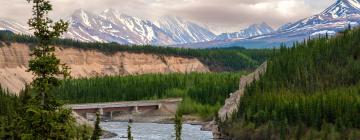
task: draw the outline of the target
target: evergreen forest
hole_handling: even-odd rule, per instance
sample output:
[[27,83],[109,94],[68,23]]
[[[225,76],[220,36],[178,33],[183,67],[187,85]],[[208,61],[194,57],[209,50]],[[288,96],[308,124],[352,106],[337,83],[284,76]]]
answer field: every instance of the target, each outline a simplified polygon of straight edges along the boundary
[[148,100],[152,100],[168,98],[183,98],[183,102],[180,106],[179,111],[184,114],[195,114],[199,115],[205,119],[211,119],[215,113],[224,103],[229,94],[239,89],[239,78],[243,74],[242,72],[232,73],[228,73],[194,73],[180,74],[176,73],[172,74],[154,74],[121,76],[113,77],[102,77],[66,80],[65,80],[61,86],[53,90],[53,95],[66,103],[87,103],[106,102],[125,101]]
[[226,138],[233,139],[343,139],[354,140],[360,138],[360,105],[360,29],[354,29],[341,32],[336,37],[330,38],[326,36],[307,40],[302,43],[294,43],[293,47],[289,48],[282,46],[277,54],[272,56],[268,61],[268,65],[267,72],[257,81],[248,86],[244,96],[241,100],[238,111],[225,122],[219,122],[220,129]]

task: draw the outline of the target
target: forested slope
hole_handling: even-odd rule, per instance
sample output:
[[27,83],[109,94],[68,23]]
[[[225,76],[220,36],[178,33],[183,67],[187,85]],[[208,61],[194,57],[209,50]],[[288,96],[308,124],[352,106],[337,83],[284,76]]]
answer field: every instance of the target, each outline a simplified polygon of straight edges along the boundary
[[323,37],[309,40],[303,43],[295,43],[293,47],[289,48],[283,46],[277,54],[268,61],[268,68],[266,73],[262,76],[260,80],[250,85],[245,92],[245,94],[241,101],[238,112],[227,121],[221,123],[220,128],[224,135],[229,139],[360,139],[360,116],[360,104],[360,29],[354,29],[345,31],[332,38]]

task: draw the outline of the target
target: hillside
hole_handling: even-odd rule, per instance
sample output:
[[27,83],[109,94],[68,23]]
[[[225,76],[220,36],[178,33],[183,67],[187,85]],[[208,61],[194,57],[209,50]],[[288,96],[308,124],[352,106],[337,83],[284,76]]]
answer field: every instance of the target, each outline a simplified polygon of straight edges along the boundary
[[[166,73],[177,72],[181,73],[194,72],[207,72],[210,70],[196,58],[188,58],[168,56],[164,56],[151,54],[119,52],[112,54],[106,54],[102,52],[89,50],[84,50],[73,48],[58,48],[56,51],[56,55],[60,58],[62,63],[68,64],[71,68],[71,75],[73,78],[101,76],[142,74],[151,73]],[[3,87],[9,89],[10,91],[18,93],[24,87],[25,83],[29,83],[33,77],[30,73],[25,72],[27,68],[30,57],[30,48],[28,45],[20,43],[12,43],[11,45],[0,47],[0,53],[2,54],[0,57],[0,82]]]
[[296,43],[292,48],[281,47],[279,53],[268,60],[268,65],[267,72],[261,76],[260,80],[250,85],[246,90],[244,95],[241,99],[238,112],[231,116],[227,117],[231,118],[224,122],[220,122],[220,129],[225,137],[232,139],[325,139],[333,138],[334,139],[360,139],[360,119],[353,116],[360,116],[360,95],[359,91],[360,73],[360,29],[347,30],[330,39],[326,37],[310,40],[303,43]]

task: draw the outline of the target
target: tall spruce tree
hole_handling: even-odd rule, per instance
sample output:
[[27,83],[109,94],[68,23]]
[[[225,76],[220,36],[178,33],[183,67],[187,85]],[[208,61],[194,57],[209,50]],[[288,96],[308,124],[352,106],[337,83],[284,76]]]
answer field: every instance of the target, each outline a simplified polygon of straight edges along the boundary
[[133,140],[132,131],[131,130],[131,126],[132,125],[128,124],[128,130],[127,128],[128,137],[127,135],[128,139],[129,140]]
[[91,140],[99,140],[102,133],[102,130],[99,124],[100,124],[100,116],[98,112],[96,114],[96,120],[94,126],[95,124],[95,127],[93,133],[91,137]]
[[175,123],[175,130],[176,140],[181,140],[182,123],[182,114],[178,111],[175,116],[175,121],[174,119]]
[[52,6],[48,0],[27,0],[28,2],[33,4],[33,17],[27,22],[33,31],[37,41],[35,48],[32,49],[31,55],[32,57],[29,62],[29,67],[28,71],[33,73],[35,76],[31,85],[36,92],[35,98],[32,98],[25,107],[25,111],[22,122],[24,128],[24,134],[22,134],[22,139],[36,139],[40,140],[55,139],[61,140],[70,139],[76,137],[74,133],[75,122],[70,110],[62,108],[61,104],[57,102],[49,92],[52,88],[60,85],[60,81],[59,78],[67,78],[69,75],[68,68],[65,64],[60,64],[60,60],[54,55],[55,48],[50,45],[51,41],[61,35],[67,30],[68,25],[69,24],[61,20],[55,23],[47,17],[48,12],[52,10]]
[[41,104],[44,108],[49,107],[49,98],[52,98],[49,94],[49,90],[54,87],[59,86],[60,81],[57,77],[61,76],[65,78],[69,77],[69,68],[64,64],[60,64],[60,60],[54,55],[55,49],[53,46],[50,46],[52,40],[61,36],[65,32],[66,32],[68,27],[68,23],[61,20],[57,22],[53,23],[53,21],[47,17],[48,12],[52,10],[52,6],[48,0],[26,0],[30,3],[33,3],[33,17],[28,22],[30,27],[38,41],[35,48],[32,50],[31,54],[32,58],[29,62],[29,67],[28,71],[34,73],[35,77],[32,83],[33,88],[37,91],[41,102]]

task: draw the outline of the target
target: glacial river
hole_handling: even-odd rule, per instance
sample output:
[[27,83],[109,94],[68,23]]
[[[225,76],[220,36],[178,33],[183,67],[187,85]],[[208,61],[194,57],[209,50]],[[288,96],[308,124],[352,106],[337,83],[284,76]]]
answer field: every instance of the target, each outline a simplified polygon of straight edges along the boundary
[[[172,124],[167,124],[145,123],[133,123],[131,124],[132,128],[132,134],[134,138],[134,140],[174,140],[175,138],[174,132],[175,134],[174,125]],[[184,124],[183,126],[182,133],[182,140],[211,140],[212,138],[212,133],[209,131],[202,131],[200,130],[201,126],[197,125]],[[115,133],[119,136],[109,139],[103,139],[106,140],[127,140],[126,135],[127,137],[127,127],[128,123],[124,122],[102,122],[101,125],[102,129]]]

